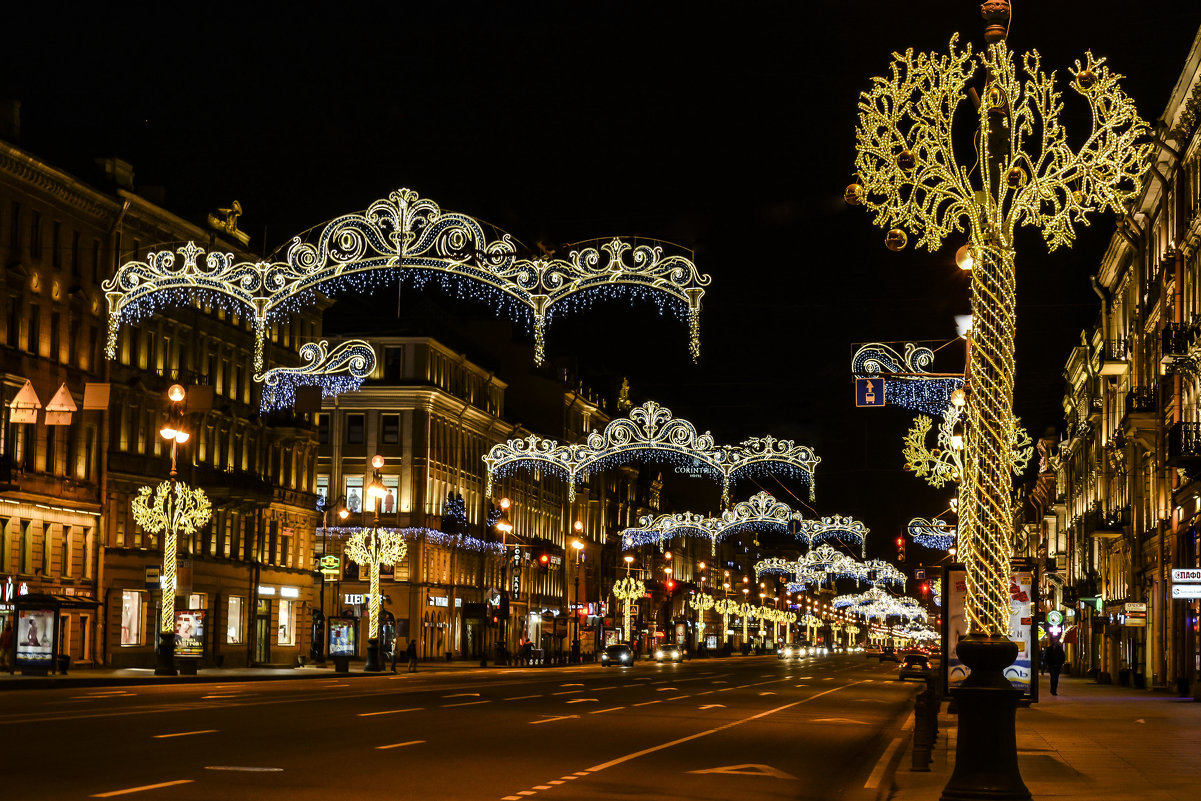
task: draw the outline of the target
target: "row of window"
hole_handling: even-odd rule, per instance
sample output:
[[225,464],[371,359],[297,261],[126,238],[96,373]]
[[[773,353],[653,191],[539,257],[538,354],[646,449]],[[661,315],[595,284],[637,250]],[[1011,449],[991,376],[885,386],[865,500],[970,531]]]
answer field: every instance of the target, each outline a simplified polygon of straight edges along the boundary
[[[120,646],[143,646],[153,641],[153,632],[148,625],[156,620],[156,616],[148,614],[148,593],[140,590],[124,590],[122,595]],[[221,641],[229,645],[243,644],[245,640],[246,622],[245,618],[247,606],[245,596],[225,596],[223,618],[218,621],[215,614],[210,617],[211,625],[222,627]],[[298,602],[284,599],[277,601],[278,616],[275,644],[289,646],[296,644],[296,637]],[[191,610],[203,610],[216,613],[208,608],[208,596],[205,592],[188,595],[185,608]],[[270,618],[271,603],[270,599],[259,599],[258,615]]]
[[51,523],[35,520],[21,520],[17,518],[0,518],[0,572],[33,576],[91,579],[95,554],[94,527]]
[[[36,209],[25,209],[20,201],[12,201],[9,210],[6,242],[13,258],[18,261],[24,253],[27,245],[27,254],[30,259],[43,260],[48,249],[52,268],[65,269],[68,276],[90,277],[92,283],[100,283],[102,277],[101,240],[93,237],[85,241],[79,230],[71,230],[68,237],[61,221],[54,220],[47,226],[41,212]],[[47,249],[47,233],[49,241]]]

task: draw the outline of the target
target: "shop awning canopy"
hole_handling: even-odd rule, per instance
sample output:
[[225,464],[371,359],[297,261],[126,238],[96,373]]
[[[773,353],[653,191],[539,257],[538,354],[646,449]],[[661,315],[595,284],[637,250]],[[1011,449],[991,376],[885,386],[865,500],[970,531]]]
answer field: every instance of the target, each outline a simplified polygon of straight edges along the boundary
[[63,609],[95,609],[101,604],[97,601],[80,596],[74,596],[45,593],[29,593],[17,596],[14,600],[14,604],[17,609],[42,609],[46,608]]

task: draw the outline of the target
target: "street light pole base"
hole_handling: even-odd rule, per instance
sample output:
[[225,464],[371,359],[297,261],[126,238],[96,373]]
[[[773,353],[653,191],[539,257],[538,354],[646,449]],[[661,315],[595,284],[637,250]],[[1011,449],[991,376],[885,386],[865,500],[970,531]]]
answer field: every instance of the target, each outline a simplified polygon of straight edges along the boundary
[[382,665],[380,661],[380,644],[378,638],[372,638],[368,640],[366,652],[366,658],[364,668],[364,672],[378,672],[382,671]]
[[1013,663],[1017,655],[1017,645],[1005,637],[970,635],[960,640],[955,653],[972,672],[952,694],[958,706],[959,723],[955,767],[952,775],[942,792],[941,801],[1029,801],[1031,796],[1021,777],[1017,759],[1015,721],[1017,705],[1022,693],[1014,688],[1004,674],[1004,669]]
[[177,672],[174,661],[174,631],[160,632],[156,650],[156,658],[155,675],[164,676],[176,676]]

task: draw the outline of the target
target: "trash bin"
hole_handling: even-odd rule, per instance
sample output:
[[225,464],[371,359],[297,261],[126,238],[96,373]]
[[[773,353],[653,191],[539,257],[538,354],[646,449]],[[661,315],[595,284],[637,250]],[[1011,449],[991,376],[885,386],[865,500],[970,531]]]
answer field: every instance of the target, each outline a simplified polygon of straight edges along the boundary
[[350,659],[348,656],[340,655],[336,655],[332,657],[334,664],[334,669],[336,673],[349,673],[349,663]]
[[71,658],[69,655],[63,654],[57,655],[57,672],[63,675],[66,675],[70,666]]

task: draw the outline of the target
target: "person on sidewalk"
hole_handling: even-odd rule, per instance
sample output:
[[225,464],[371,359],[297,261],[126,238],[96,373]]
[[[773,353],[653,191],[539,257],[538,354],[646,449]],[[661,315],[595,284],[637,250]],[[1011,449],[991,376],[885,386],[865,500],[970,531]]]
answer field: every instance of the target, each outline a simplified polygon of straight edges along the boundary
[[0,635],[0,669],[9,670],[11,666],[10,664],[14,635],[13,629],[11,621],[7,621]]
[[1046,648],[1045,660],[1050,672],[1050,691],[1053,696],[1057,695],[1059,676],[1066,659],[1065,651],[1061,643],[1057,640],[1053,640]]
[[393,674],[397,673],[397,663],[399,647],[397,637],[393,637],[390,643],[390,651],[391,671]]
[[407,647],[408,665],[408,672],[413,673],[417,672],[417,644],[414,639],[410,639]]

